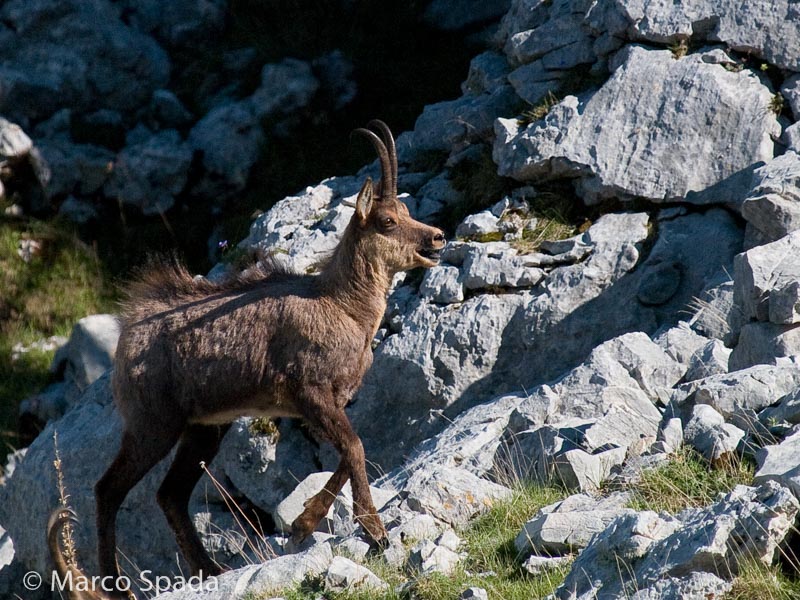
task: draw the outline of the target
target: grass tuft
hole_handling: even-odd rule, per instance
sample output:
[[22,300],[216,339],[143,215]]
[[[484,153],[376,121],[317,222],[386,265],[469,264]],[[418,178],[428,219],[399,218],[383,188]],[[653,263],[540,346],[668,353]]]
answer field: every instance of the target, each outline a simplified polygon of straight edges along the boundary
[[577,214],[581,203],[565,189],[560,189],[557,184],[552,184],[553,189],[544,189],[537,192],[533,198],[528,200],[530,208],[530,215],[536,219],[534,227],[523,229],[522,238],[511,242],[511,246],[521,254],[525,254],[537,251],[542,242],[546,240],[552,241],[568,238],[584,230],[590,223],[583,217]]
[[739,460],[713,467],[691,448],[683,447],[667,463],[654,469],[644,470],[639,483],[632,487],[633,497],[629,506],[636,510],[648,510],[675,514],[687,508],[705,506],[714,502],[719,494],[728,492],[738,484],[751,485],[754,477],[754,466],[746,460]]
[[766,566],[760,560],[740,562],[738,575],[733,581],[733,588],[725,595],[724,600],[795,600],[800,597],[800,580],[787,577],[781,570],[779,565]]
[[537,104],[531,105],[529,109],[523,111],[518,120],[519,127],[526,127],[531,124],[545,118],[549,113],[551,109],[561,101],[561,98],[555,95],[552,91],[548,91]]

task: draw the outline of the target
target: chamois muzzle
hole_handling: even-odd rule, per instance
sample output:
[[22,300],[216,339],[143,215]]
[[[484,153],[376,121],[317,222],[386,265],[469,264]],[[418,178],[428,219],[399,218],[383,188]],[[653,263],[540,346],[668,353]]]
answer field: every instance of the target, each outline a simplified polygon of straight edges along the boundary
[[441,254],[446,242],[444,234],[441,230],[436,229],[428,245],[418,251],[419,255],[434,265],[438,264],[441,258]]

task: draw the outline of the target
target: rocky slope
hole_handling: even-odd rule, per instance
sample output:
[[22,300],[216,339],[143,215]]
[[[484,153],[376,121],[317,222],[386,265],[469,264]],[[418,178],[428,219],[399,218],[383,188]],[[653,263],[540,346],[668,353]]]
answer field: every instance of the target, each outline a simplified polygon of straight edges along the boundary
[[[748,2],[700,0],[672,5],[628,0],[514,0],[497,28],[492,48],[474,58],[459,98],[426,107],[413,130],[398,137],[401,191],[415,216],[436,223],[473,199],[475,189],[463,186],[464,173],[479,174],[489,155],[505,194],[481,197],[435,269],[397,277],[374,347],[374,363],[349,412],[379,475],[373,492],[391,536],[386,560],[445,572],[460,558],[451,531],[509,493],[507,478],[556,479],[576,494],[533,515],[517,539],[517,549],[532,566],[575,551],[579,554],[555,598],[703,598],[726,593],[743,560],[774,564],[789,541],[800,509],[800,327],[800,125],[800,14],[788,0]],[[1,547],[9,557],[0,579],[11,590],[16,572],[50,569],[41,533],[57,497],[54,446],[56,432],[70,501],[87,524],[94,520],[91,488],[115,451],[121,425],[108,388],[109,344],[86,322],[62,353],[67,381],[36,407],[50,422],[32,446],[13,457],[14,469],[0,485]],[[260,86],[252,96],[209,112],[184,140],[168,130],[145,135],[122,151],[113,174],[102,182],[82,174],[75,184],[131,190],[144,211],[167,205],[187,149],[200,148],[210,184],[221,179],[235,190],[251,165],[225,148],[257,148],[259,134],[243,124],[298,107],[320,85],[305,64],[289,60],[264,67]],[[337,463],[332,449],[311,442],[296,424],[285,421],[266,435],[245,418],[234,426],[211,470],[235,498],[272,516],[277,528],[265,540],[277,554],[289,553],[280,529],[324,479],[314,473]],[[372,164],[356,176],[333,177],[284,199],[254,221],[241,252],[259,248],[306,272],[334,246],[352,213],[352,200]],[[683,445],[692,446],[713,466],[745,455],[758,465],[753,485],[737,487],[711,505],[670,515],[632,509],[625,494],[597,494],[605,481],[666,460]],[[345,493],[308,549],[224,574],[208,597],[228,598],[280,589],[315,574],[331,589],[357,583],[382,587],[364,568],[334,553],[366,554]],[[139,568],[175,574],[175,545],[153,498],[162,473],[157,468],[134,490],[119,517],[120,548]],[[195,521],[218,561],[236,568],[253,559],[218,491],[204,479],[192,500]],[[557,241],[532,239],[546,218],[540,209],[556,188],[591,218]],[[140,72],[137,93],[162,85],[158,51],[128,54],[117,93],[124,93],[125,73]],[[75,534],[85,568],[95,571],[93,527],[83,527]],[[37,158],[26,144],[18,153],[54,165],[45,144]],[[208,277],[221,277],[233,266],[220,263]],[[12,13],[24,29],[27,12]],[[412,549],[402,541],[425,539]]]

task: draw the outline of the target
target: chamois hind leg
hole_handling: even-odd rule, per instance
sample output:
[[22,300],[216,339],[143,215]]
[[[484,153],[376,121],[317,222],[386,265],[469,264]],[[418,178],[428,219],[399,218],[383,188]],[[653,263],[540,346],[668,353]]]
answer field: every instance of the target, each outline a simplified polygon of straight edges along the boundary
[[203,577],[218,575],[221,571],[220,567],[210,558],[203,546],[189,515],[188,506],[192,491],[203,473],[200,462],[210,463],[218,452],[221,441],[231,425],[191,425],[183,433],[171,466],[157,493],[157,499],[174,533],[182,554],[189,564],[193,575],[198,575],[202,572]]
[[362,526],[369,537],[376,542],[381,542],[386,536],[386,531],[378,516],[371,497],[366,470],[365,454],[361,440],[353,429],[349,419],[343,409],[337,408],[332,398],[321,394],[312,398],[303,398],[307,401],[301,404],[303,413],[309,424],[333,444],[340,455],[340,465],[323,490],[309,500],[304,511],[294,522],[292,528],[295,539],[302,539],[314,530],[349,477],[352,487],[355,518]]
[[119,575],[116,557],[116,536],[115,527],[118,510],[129,492],[172,448],[180,435],[180,428],[169,428],[164,430],[145,434],[126,429],[123,433],[118,454],[106,472],[95,486],[95,493],[97,510],[98,557],[101,576],[115,578]]

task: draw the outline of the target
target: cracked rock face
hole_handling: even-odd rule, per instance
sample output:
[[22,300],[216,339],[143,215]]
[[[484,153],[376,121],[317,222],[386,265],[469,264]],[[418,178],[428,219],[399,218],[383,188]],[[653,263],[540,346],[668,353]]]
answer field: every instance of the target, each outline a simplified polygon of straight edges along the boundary
[[690,0],[677,3],[658,0],[614,0],[597,4],[589,18],[597,28],[607,26],[611,35],[624,35],[630,38],[670,44],[689,37],[710,42],[721,42],[733,50],[745,53],[752,53],[781,68],[796,71],[800,70],[800,57],[795,50],[800,44],[800,10],[792,0],[755,0],[747,2],[732,0]]
[[755,71],[728,71],[720,52],[690,55],[676,60],[671,52],[629,46],[615,58],[616,70],[599,91],[579,97],[568,96],[542,120],[521,129],[515,120],[498,119],[493,155],[501,174],[522,181],[546,177],[578,177],[581,196],[589,204],[611,197],[640,197],[659,202],[683,199],[691,192],[700,192],[725,180],[756,163],[771,160],[774,150],[771,136],[780,136],[780,126],[769,108],[773,94]]
[[[779,545],[792,528],[800,503],[787,489],[772,481],[758,487],[739,486],[716,503],[706,508],[686,510],[675,517],[662,517],[650,511],[622,515],[612,522],[605,530],[594,537],[575,562],[564,583],[556,590],[555,597],[561,599],[590,599],[623,597],[634,590],[644,598],[656,597],[656,591],[664,586],[667,578],[679,579],[669,586],[687,589],[713,589],[716,594],[728,588],[725,581],[718,587],[711,585],[721,580],[728,580],[736,573],[739,561],[757,559],[769,565],[774,560]],[[702,584],[695,579],[698,573],[711,573],[715,578]]]

